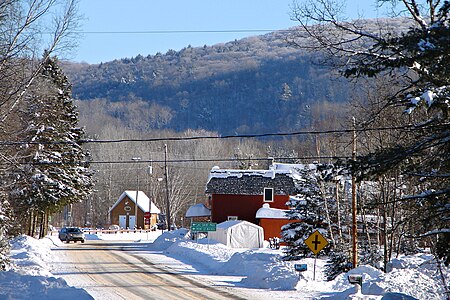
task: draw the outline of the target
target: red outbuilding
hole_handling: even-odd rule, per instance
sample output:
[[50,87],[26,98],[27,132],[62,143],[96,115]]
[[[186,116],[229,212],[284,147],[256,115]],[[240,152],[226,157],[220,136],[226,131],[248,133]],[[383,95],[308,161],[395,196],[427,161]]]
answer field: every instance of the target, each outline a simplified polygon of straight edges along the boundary
[[219,223],[229,220],[244,220],[259,225],[264,228],[264,233],[265,239],[272,237],[280,237],[281,227],[285,224],[291,222],[283,213],[279,213],[277,217],[263,218],[258,218],[257,213],[264,206],[282,212],[289,209],[286,204],[290,196],[299,193],[295,183],[299,178],[295,169],[298,165],[276,163],[270,166],[268,170],[244,170],[212,168],[206,188],[206,193],[211,195],[211,221]]

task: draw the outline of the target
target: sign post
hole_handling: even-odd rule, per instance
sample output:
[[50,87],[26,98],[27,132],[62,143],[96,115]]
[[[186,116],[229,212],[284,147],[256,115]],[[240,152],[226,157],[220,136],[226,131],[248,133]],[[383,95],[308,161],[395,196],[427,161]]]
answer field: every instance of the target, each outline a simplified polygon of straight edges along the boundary
[[295,270],[299,272],[299,276],[301,277],[301,272],[303,272],[307,270],[307,264],[294,264],[294,266]]
[[[217,223],[209,222],[192,222],[191,227],[191,231],[194,232],[203,232],[216,231],[216,227]],[[209,237],[208,239],[208,249],[209,247]],[[198,243],[198,240],[197,241]]]
[[151,224],[150,226],[151,222],[150,221],[151,217],[151,213],[149,212],[144,212],[144,228],[147,227],[147,240],[149,240],[149,231],[151,228]]
[[328,242],[322,235],[318,230],[316,230],[304,241],[305,243],[309,248],[315,255],[314,266],[313,280],[315,280],[315,276],[316,264],[317,254],[324,248],[328,245]]

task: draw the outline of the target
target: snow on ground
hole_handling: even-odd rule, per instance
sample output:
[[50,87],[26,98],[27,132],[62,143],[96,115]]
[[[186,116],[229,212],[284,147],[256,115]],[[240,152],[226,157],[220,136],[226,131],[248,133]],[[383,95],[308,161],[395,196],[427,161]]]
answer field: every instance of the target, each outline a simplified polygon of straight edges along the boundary
[[20,236],[12,241],[10,257],[13,263],[13,267],[9,270],[4,272],[0,272],[0,299],[81,299],[93,299],[85,290],[69,286],[63,279],[52,276],[49,262],[51,261],[50,252],[53,242],[48,238],[39,240],[26,236]]
[[[125,240],[146,244],[148,251],[138,251],[141,256],[159,255],[173,269],[189,273],[191,277],[218,285],[238,287],[250,299],[383,299],[387,300],[402,299],[446,299],[440,277],[430,254],[419,254],[411,256],[402,256],[392,260],[392,271],[386,274],[370,266],[361,266],[328,282],[324,280],[323,269],[326,261],[317,258],[315,280],[313,280],[314,259],[305,259],[293,262],[282,261],[282,251],[267,248],[255,249],[231,249],[212,240],[204,239],[194,241],[187,238],[187,230],[179,230],[171,232],[134,233],[112,234],[88,234],[85,239],[118,240]],[[51,261],[55,258],[50,257],[51,248],[60,245],[60,241],[54,236],[39,240],[21,235],[12,242],[11,259],[15,266],[10,270],[0,273],[0,299],[93,299],[85,290],[71,287],[61,278],[55,278],[51,273]],[[354,295],[355,289],[347,280],[347,274],[363,274],[362,295]],[[294,263],[308,264],[308,270],[299,275],[294,269]],[[448,283],[450,280],[450,273],[448,267],[443,271]]]

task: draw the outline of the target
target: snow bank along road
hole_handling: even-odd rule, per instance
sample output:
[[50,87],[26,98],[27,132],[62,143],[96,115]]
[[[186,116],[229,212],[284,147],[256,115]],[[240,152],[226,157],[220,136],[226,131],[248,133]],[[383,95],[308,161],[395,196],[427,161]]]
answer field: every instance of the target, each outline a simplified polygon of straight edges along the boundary
[[89,240],[84,244],[65,244],[53,248],[55,260],[53,266],[55,270],[53,274],[64,278],[69,285],[84,289],[96,299],[223,299],[244,299],[224,287],[213,287],[189,278],[182,274],[171,271],[166,266],[159,263],[151,256],[137,255],[146,248],[146,244],[96,240]]

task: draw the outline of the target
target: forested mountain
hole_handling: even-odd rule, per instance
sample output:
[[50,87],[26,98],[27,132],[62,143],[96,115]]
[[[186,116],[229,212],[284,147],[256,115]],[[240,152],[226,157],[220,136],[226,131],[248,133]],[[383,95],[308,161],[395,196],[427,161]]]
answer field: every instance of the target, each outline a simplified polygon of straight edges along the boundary
[[92,101],[86,113],[90,113],[96,107],[134,129],[146,130],[153,129],[171,129],[179,131],[187,129],[204,129],[224,134],[255,133],[296,130],[311,126],[312,105],[319,103],[341,103],[348,100],[347,81],[332,79],[329,70],[312,63],[310,55],[290,45],[287,40],[290,31],[282,31],[259,36],[251,37],[222,44],[194,48],[189,46],[179,51],[170,50],[165,54],[160,54],[116,60],[98,65],[76,64],[65,64],[65,70],[73,84],[74,97],[83,100],[80,105],[82,116],[87,101]]
[[[179,51],[170,50],[163,54],[151,55],[120,59],[96,65],[67,63],[63,66],[73,85],[73,92],[76,99],[93,102],[87,110],[81,102],[80,108],[82,119],[85,109],[88,116],[96,107],[133,129],[145,130],[154,129],[170,129],[180,131],[188,129],[204,129],[222,134],[255,133],[296,130],[307,127],[323,118],[320,112],[322,106],[333,106],[348,102],[350,98],[348,79],[331,75],[331,71],[322,64],[315,64],[322,58],[320,53],[310,54],[292,45],[292,41],[298,44],[307,42],[299,28],[290,29],[242,39],[211,46],[195,47],[188,46]],[[406,30],[408,23],[403,19],[360,20],[366,28],[373,28],[374,33],[381,26],[390,30],[401,31]],[[331,109],[337,113],[342,110]]]

